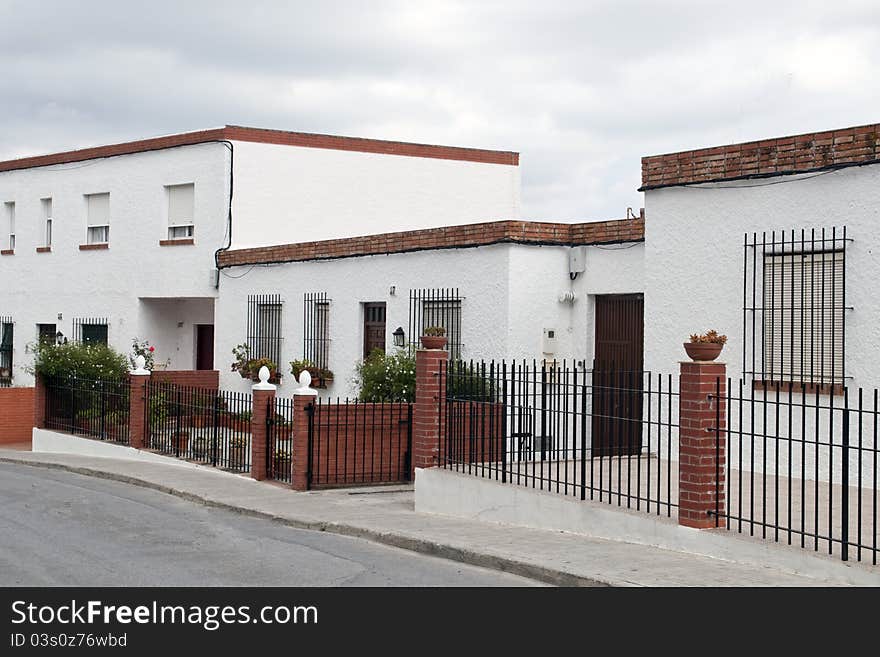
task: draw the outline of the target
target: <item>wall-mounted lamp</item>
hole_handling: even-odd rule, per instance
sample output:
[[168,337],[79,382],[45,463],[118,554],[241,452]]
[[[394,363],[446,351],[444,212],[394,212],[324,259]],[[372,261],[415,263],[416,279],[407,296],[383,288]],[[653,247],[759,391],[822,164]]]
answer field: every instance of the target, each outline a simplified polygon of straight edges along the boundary
[[395,285],[391,285],[389,289],[389,294],[390,296],[394,296],[396,293],[396,287]]
[[399,327],[392,333],[394,346],[399,347],[403,347],[405,343],[405,334],[403,328]]
[[61,321],[63,318],[63,317],[62,313],[58,313],[57,316],[57,320]]
[[62,332],[60,330],[58,331],[57,331],[55,336],[56,342],[57,345],[61,345],[66,343],[67,341]]

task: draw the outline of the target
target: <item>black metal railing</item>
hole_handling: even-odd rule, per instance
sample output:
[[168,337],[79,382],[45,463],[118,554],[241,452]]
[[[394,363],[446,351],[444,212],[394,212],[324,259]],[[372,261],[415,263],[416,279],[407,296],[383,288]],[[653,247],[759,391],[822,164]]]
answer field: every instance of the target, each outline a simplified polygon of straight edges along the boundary
[[329,369],[329,348],[330,344],[329,329],[330,300],[324,292],[304,293],[303,320],[303,351],[304,359],[320,369]]
[[292,399],[277,397],[268,401],[267,418],[266,463],[266,479],[287,483],[292,482],[293,432],[293,421],[294,405]]
[[[309,415],[308,466],[308,484],[310,488],[405,482],[410,480],[412,441],[412,404],[403,402],[372,403],[337,399],[336,402],[316,400],[306,408]],[[296,453],[293,458],[301,458]]]
[[71,377],[48,378],[45,382],[45,427],[52,430],[68,432],[128,445],[130,433],[129,400],[130,388],[128,380],[94,380]]
[[672,451],[678,437],[678,377],[655,375],[646,372],[616,371],[612,365],[587,369],[565,361],[551,364],[516,362],[467,363],[452,361],[442,366],[447,390],[440,406],[441,437],[440,452],[441,467],[509,483],[669,516],[677,506],[677,454]]
[[247,342],[250,359],[269,358],[281,370],[281,357],[283,338],[282,326],[283,304],[281,296],[277,294],[248,295],[247,330]]
[[189,387],[163,382],[149,382],[145,410],[148,440],[147,447],[161,453],[241,473],[250,473],[252,397],[248,394],[221,390]]
[[447,346],[451,358],[456,359],[460,358],[462,353],[462,299],[457,288],[437,288],[435,289],[410,289],[409,308],[409,345],[414,348],[419,348],[419,338],[427,327],[442,327],[446,330]]
[[722,395],[719,380],[716,395],[726,397],[726,505],[718,514],[719,522],[723,515],[728,530],[838,555],[844,560],[854,559],[878,564],[877,494],[878,420],[880,416],[877,390],[844,389],[841,396],[821,394],[818,388],[808,393],[793,392],[784,384],[762,384],[756,394],[755,386],[744,382],[727,380],[727,395]]

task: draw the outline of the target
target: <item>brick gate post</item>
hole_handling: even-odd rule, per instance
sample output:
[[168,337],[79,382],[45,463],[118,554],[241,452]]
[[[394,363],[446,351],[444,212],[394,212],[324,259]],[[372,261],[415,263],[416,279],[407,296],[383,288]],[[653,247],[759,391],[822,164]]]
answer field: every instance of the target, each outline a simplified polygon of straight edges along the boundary
[[150,380],[151,372],[145,368],[145,359],[139,355],[136,359],[136,368],[129,373],[129,422],[130,446],[137,449],[142,449],[146,446],[149,446],[148,423],[146,416],[147,394],[147,388]]
[[46,420],[46,400],[47,392],[44,378],[39,374],[35,374],[34,408],[33,411],[35,428],[45,428]]
[[309,467],[311,446],[309,440],[309,407],[316,401],[317,391],[309,387],[311,382],[311,375],[306,369],[300,373],[299,386],[295,389],[293,398],[294,402],[291,453],[291,486],[294,490],[305,491],[310,488],[309,473]]
[[715,515],[716,509],[723,513],[725,509],[726,425],[726,364],[708,361],[681,362],[679,434],[679,525],[702,529],[725,527],[725,517]]
[[445,378],[445,367],[440,367],[448,360],[448,352],[443,349],[418,349],[416,353],[416,372],[415,401],[413,407],[411,478],[414,478],[415,469],[433,467],[438,465],[445,441],[445,423],[440,412],[441,403],[446,391]]
[[263,366],[260,370],[259,375],[260,381],[252,386],[251,442],[251,477],[259,481],[265,480],[267,476],[267,462],[268,432],[267,421],[270,411],[270,404],[274,415],[274,402],[276,391],[276,386],[268,382],[270,374],[267,367]]

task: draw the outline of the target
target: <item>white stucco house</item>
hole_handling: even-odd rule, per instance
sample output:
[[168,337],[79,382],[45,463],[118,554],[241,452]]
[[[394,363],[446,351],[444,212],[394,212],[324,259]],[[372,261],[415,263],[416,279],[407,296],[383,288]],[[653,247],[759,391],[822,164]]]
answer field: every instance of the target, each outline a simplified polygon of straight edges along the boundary
[[692,333],[714,328],[730,337],[724,353],[729,375],[747,385],[780,382],[803,382],[806,389],[840,393],[843,386],[872,388],[880,385],[880,306],[875,299],[880,271],[880,238],[875,228],[880,216],[880,125],[876,124],[642,158],[642,180],[647,218],[645,250],[645,367],[666,372],[681,356],[681,343]]
[[[0,377],[5,385],[30,385],[31,379],[21,368],[28,362],[27,345],[41,337],[104,341],[127,353],[134,337],[149,340],[157,349],[157,363],[167,361],[169,369],[226,369],[230,344],[215,344],[216,304],[230,278],[218,276],[217,256],[225,250],[471,223],[491,219],[518,219],[520,210],[518,153],[503,152],[225,126],[220,128],[0,162]],[[246,337],[245,311],[239,311],[242,338]],[[237,333],[224,328],[223,336]]]

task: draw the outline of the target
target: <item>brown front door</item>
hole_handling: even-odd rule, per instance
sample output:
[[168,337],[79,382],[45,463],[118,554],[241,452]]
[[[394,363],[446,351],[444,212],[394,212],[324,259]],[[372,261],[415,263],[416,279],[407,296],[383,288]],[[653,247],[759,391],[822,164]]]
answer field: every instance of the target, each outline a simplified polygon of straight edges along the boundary
[[386,318],[386,304],[383,302],[379,303],[364,303],[364,350],[363,354],[365,358],[375,349],[385,350]]
[[201,325],[196,325],[196,370],[214,370],[214,365],[213,361],[214,353],[214,325]]
[[593,402],[592,447],[595,454],[635,454],[641,450],[642,431],[643,341],[644,330],[643,307],[643,295],[639,294],[597,296],[595,308],[595,355],[593,367]]

